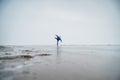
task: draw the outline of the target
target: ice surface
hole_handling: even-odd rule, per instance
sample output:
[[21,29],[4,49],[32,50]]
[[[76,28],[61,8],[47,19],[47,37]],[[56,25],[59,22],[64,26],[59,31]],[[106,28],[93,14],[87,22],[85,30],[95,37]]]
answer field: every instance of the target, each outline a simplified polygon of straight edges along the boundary
[[[54,46],[50,45],[52,46],[2,46],[0,50],[0,80],[120,80],[120,46],[118,45],[82,45],[58,46]],[[33,57],[25,56],[20,57],[22,55],[29,55]],[[11,56],[16,58],[14,58],[10,59]],[[19,57],[15,57],[18,56],[20,56]]]

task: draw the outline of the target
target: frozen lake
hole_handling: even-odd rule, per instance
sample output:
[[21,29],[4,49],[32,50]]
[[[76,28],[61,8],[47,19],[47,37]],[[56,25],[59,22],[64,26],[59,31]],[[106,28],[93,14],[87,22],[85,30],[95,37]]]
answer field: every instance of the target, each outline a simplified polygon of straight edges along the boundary
[[47,46],[0,46],[0,80],[120,80],[120,46],[118,45],[70,45],[54,46],[51,45]]

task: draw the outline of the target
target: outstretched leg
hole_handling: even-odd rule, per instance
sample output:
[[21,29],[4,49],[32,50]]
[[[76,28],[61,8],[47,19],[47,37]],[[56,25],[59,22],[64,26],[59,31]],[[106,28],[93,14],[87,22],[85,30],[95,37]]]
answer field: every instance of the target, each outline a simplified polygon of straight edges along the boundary
[[59,42],[57,39],[57,44],[58,46],[58,42]]

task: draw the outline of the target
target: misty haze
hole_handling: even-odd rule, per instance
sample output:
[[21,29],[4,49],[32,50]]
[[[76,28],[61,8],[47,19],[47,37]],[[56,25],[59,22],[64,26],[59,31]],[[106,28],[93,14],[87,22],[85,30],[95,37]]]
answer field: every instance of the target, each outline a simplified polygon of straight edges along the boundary
[[120,4],[120,0],[0,0],[0,80],[120,80],[120,36],[119,38],[120,32]]

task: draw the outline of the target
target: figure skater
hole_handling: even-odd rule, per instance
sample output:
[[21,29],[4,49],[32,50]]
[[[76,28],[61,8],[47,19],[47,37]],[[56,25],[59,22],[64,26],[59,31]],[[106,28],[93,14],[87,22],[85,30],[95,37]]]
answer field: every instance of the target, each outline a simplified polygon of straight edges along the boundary
[[57,40],[57,44],[58,46],[60,40],[62,43],[62,40],[60,36],[56,35],[55,34],[56,37],[54,38]]

